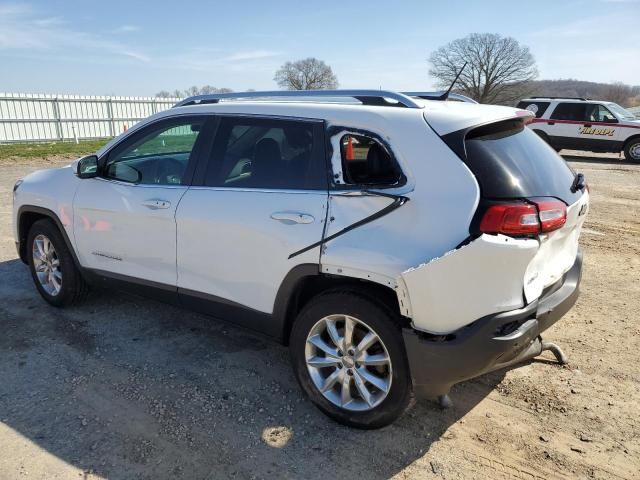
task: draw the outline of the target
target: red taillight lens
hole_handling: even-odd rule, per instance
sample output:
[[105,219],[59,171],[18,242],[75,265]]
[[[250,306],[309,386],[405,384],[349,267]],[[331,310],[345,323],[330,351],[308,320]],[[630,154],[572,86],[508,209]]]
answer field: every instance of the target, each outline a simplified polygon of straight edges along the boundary
[[516,235],[537,234],[540,230],[540,226],[537,209],[534,205],[523,203],[505,203],[490,206],[485,213],[480,224],[480,231],[484,233],[501,233],[507,235]]
[[566,207],[564,203],[554,199],[537,198],[529,200],[533,203],[516,202],[492,205],[486,210],[479,227],[482,233],[513,235],[534,235],[553,231],[563,226],[566,221]]
[[530,200],[535,203],[538,208],[541,228],[541,232],[550,232],[561,228],[566,222],[567,211],[566,206],[563,202],[553,199],[535,198]]

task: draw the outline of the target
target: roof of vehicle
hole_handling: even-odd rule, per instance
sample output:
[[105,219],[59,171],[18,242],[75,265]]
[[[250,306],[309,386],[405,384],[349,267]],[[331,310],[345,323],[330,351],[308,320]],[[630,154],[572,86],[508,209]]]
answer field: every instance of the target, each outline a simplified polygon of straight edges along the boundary
[[524,102],[531,101],[529,102],[544,101],[559,101],[569,103],[597,102],[602,103],[612,103],[609,102],[587,98],[577,97],[557,97],[549,96],[545,97],[541,96],[534,96],[536,97],[531,97],[520,100]]
[[[125,135],[129,135],[151,122],[180,114],[195,114],[209,113],[269,116],[314,119],[322,120],[332,125],[342,125],[348,128],[367,130],[387,136],[391,133],[389,126],[394,124],[401,128],[406,122],[416,118],[425,119],[438,134],[442,135],[473,126],[515,117],[521,115],[523,111],[515,108],[454,101],[427,100],[416,96],[406,97],[413,106],[405,108],[395,106],[391,104],[363,104],[356,99],[332,98],[327,94],[316,98],[293,99],[279,98],[256,98],[223,100],[215,103],[201,103],[175,107],[158,113],[133,126]],[[99,151],[97,155],[101,155],[114,143],[114,139]],[[386,96],[387,92],[382,92],[382,96]]]

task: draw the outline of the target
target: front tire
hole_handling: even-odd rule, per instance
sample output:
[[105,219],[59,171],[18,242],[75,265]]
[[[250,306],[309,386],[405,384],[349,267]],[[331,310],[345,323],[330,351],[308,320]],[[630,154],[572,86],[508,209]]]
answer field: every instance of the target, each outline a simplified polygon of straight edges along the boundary
[[382,303],[352,291],[334,290],[319,295],[310,301],[296,319],[290,337],[290,351],[295,374],[302,388],[316,406],[330,417],[342,424],[357,428],[368,429],[380,428],[393,422],[409,407],[413,396],[412,385],[400,327],[392,310]]
[[88,286],[75,264],[72,256],[61,233],[55,224],[49,219],[42,219],[35,222],[32,226],[27,237],[27,254],[29,266],[34,283],[38,291],[47,302],[56,307],[63,307],[75,304],[83,300],[88,292]]
[[640,163],[640,138],[637,138],[630,141],[625,145],[624,152],[625,158],[629,161],[637,163]]

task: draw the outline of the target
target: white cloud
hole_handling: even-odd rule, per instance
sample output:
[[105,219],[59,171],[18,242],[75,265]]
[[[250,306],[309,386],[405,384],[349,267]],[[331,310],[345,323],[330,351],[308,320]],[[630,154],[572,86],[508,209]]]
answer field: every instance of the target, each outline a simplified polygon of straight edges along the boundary
[[45,54],[50,56],[67,55],[71,52],[77,57],[87,58],[99,56],[103,59],[130,59],[139,62],[149,62],[150,58],[145,54],[119,42],[111,40],[102,36],[71,27],[60,17],[52,17],[42,16],[37,13],[28,5],[2,4],[0,8],[0,51],[5,50],[19,51],[26,55],[40,55]]
[[134,33],[139,31],[142,29],[138,26],[136,25],[132,25],[126,24],[117,27],[112,31],[115,33]]

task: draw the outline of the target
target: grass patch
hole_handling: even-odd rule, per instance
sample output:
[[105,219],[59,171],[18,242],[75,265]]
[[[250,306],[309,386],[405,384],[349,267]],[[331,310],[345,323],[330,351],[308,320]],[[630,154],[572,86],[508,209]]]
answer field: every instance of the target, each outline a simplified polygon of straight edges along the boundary
[[95,152],[111,139],[102,139],[81,141],[77,144],[73,142],[35,143],[12,144],[0,145],[0,161],[11,159],[30,158],[44,158],[56,156],[65,157],[77,157]]

